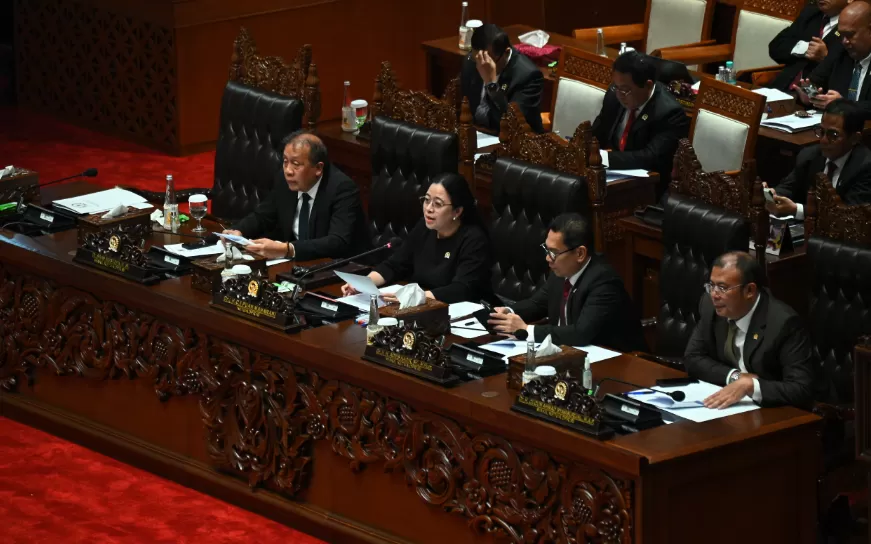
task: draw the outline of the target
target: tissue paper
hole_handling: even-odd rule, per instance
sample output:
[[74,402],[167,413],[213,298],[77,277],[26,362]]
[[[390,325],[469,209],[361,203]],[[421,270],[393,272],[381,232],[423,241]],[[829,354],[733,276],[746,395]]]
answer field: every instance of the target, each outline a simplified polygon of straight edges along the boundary
[[561,348],[553,344],[552,340],[551,335],[548,335],[541,343],[536,352],[536,358],[549,356],[561,353]]
[[126,215],[128,209],[126,205],[122,204],[118,204],[118,205],[107,212],[102,216],[102,219],[111,219],[119,217]]
[[[232,256],[232,260],[235,261],[239,260],[243,258],[242,253],[237,247],[231,245]],[[226,258],[224,253],[217,256],[216,262],[219,263],[225,262]]]
[[529,45],[540,48],[544,47],[548,42],[550,37],[547,33],[541,30],[535,30],[519,36],[518,38],[520,42]]
[[400,304],[400,309],[404,309],[424,304],[426,300],[425,293],[415,282],[404,286],[398,289],[395,294]]

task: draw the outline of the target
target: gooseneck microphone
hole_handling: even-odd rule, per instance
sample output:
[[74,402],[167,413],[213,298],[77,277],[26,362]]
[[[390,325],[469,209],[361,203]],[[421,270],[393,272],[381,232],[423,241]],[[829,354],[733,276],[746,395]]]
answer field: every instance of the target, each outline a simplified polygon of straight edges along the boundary
[[[99,171],[95,168],[90,168],[80,173],[43,183],[38,184],[30,189],[44,187],[79,177],[96,177]],[[26,206],[24,202],[25,194],[30,191],[26,189],[20,194],[17,209],[17,213],[23,213],[24,209]]]
[[319,266],[311,267],[294,266],[291,273],[299,280],[318,272],[334,269],[353,261],[387,249],[399,247],[404,241],[398,237],[392,237],[389,242],[383,245],[351,257],[332,261]]
[[600,386],[605,382],[610,381],[619,383],[635,387],[641,390],[649,391],[662,394],[671,397],[674,401],[679,402],[685,400],[686,396],[683,391],[674,391],[670,392],[653,389],[630,382],[615,378],[607,377],[601,380],[597,383],[592,395],[597,398]]

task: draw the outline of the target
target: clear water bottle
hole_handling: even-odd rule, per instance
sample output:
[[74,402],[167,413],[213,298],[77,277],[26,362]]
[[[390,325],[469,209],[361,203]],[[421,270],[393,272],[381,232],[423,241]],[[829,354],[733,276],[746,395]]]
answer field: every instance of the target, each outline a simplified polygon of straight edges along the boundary
[[598,28],[597,31],[596,54],[600,56],[606,57],[607,55],[605,48],[605,44],[604,33],[602,28]]
[[370,300],[369,313],[367,327],[367,345],[373,345],[375,335],[382,329],[378,324],[380,318],[378,310],[378,295],[370,295]]
[[726,82],[732,85],[736,85],[736,75],[734,67],[732,61],[726,61],[726,74],[727,78]]
[[459,26],[459,33],[458,48],[464,51],[467,51],[471,49],[471,29],[467,26],[468,16],[468,2],[462,2],[461,19]]
[[620,46],[619,53],[621,55],[627,52],[629,49],[627,46],[626,42],[622,42]]
[[164,229],[177,234],[180,224],[178,204],[176,198],[173,175],[166,175],[166,187],[164,207]]
[[725,68],[724,64],[719,67],[718,73],[715,80],[719,81],[726,82]]
[[590,356],[586,356],[584,365],[584,369],[582,377],[582,384],[585,389],[590,390],[592,389],[592,378],[591,363],[589,357]]
[[525,365],[522,377],[522,383],[523,385],[536,378],[535,368],[536,366],[535,362],[536,358],[535,353],[535,344],[533,338],[528,338],[527,343],[527,352]]
[[344,89],[342,113],[342,130],[346,132],[354,132],[357,128],[356,123],[357,125],[356,110],[351,106],[352,98],[351,100],[350,81],[344,81]]

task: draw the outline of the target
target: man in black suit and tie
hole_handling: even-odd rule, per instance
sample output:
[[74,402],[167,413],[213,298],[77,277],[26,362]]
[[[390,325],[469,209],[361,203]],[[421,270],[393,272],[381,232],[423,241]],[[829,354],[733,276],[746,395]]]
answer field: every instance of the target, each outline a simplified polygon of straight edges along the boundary
[[769,55],[775,62],[785,65],[770,86],[787,92],[803,78],[808,78],[813,70],[824,60],[830,51],[837,52],[841,47],[838,26],[840,12],[851,0],[818,0],[816,4],[807,5],[792,24],[780,32],[769,44]]
[[300,131],[287,136],[283,142],[283,178],[277,182],[271,193],[260,204],[256,210],[240,221],[228,233],[244,236],[253,240],[245,249],[271,259],[290,258],[305,260],[329,257],[336,258],[350,256],[368,247],[365,222],[358,188],[353,181],[328,161],[327,149],[318,137],[305,131]]
[[689,375],[724,388],[704,400],[705,407],[726,408],[747,397],[763,407],[787,405],[808,409],[812,405],[814,394],[813,354],[811,344],[798,315],[787,305],[774,298],[766,288],[762,288],[763,270],[755,258],[744,252],[731,252],[718,257],[713,263],[709,282],[704,285],[710,295],[703,295],[699,306],[700,318],[686,348],[684,361]]
[[845,203],[852,205],[871,203],[871,151],[861,142],[865,117],[864,112],[853,102],[843,99],[831,101],[826,108],[819,127],[814,129],[821,143],[803,149],[799,154],[794,170],[776,186],[773,192],[774,201],[765,203],[770,213],[780,216],[794,215],[797,220],[804,220],[804,206],[809,188],[813,186],[817,174],[824,172]]
[[659,197],[667,190],[679,139],[687,137],[690,122],[683,108],[661,83],[656,83],[656,67],[645,55],[631,50],[617,58],[613,63],[612,83],[603,100],[602,109],[593,124],[592,131],[603,149],[611,149],[607,154],[603,153],[603,159],[607,167],[613,169],[641,169],[658,172],[660,176]]
[[[842,48],[832,50],[810,75],[809,80],[802,80],[796,89],[801,102],[806,105],[812,105],[816,108],[822,110],[832,101],[841,98],[856,101],[866,101],[871,99],[871,78],[866,77],[871,59],[871,4],[863,1],[849,3],[841,12],[838,23],[838,30],[841,38]],[[801,87],[810,85],[814,86],[819,93],[810,99]],[[868,108],[862,108],[871,110],[871,103],[867,103]]]
[[[551,272],[545,285],[540,288],[527,300],[516,303],[512,308],[498,307],[488,323],[500,333],[511,334],[519,330],[527,330],[530,337],[540,342],[550,335],[554,344],[579,346],[597,345],[624,352],[646,350],[639,318],[619,276],[602,257],[595,256],[587,249],[591,247],[591,235],[588,223],[580,214],[568,213],[556,217],[551,223],[544,248]],[[533,325],[526,324],[547,317],[549,324]]]
[[540,70],[529,58],[513,49],[506,33],[496,25],[484,24],[474,30],[471,40],[472,51],[464,61],[461,74],[461,82],[463,95],[468,98],[475,124],[495,132],[499,132],[501,118],[507,111],[509,102],[517,103],[531,129],[539,133],[543,132],[540,110],[540,105],[544,79]]

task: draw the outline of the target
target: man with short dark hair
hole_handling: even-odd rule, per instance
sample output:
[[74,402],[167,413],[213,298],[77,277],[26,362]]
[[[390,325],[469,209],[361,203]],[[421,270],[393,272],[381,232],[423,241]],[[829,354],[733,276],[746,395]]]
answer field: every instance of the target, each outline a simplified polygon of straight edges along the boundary
[[276,183],[272,191],[253,212],[236,224],[233,229],[224,232],[244,236],[253,240],[245,249],[271,259],[282,258],[294,258],[301,260],[348,257],[367,248],[369,244],[359,191],[355,183],[329,161],[326,147],[318,137],[308,131],[298,131],[283,139],[283,176]]
[[[578,213],[566,213],[555,218],[550,225],[546,241],[542,244],[551,272],[545,284],[528,299],[517,303],[512,308],[502,307],[496,308],[488,323],[501,333],[512,334],[519,330],[524,330],[539,343],[550,334],[555,344],[576,346],[597,345],[624,352],[646,349],[639,318],[620,277],[603,258],[592,254],[592,238],[588,222]],[[548,324],[532,325],[527,323],[548,318]]]
[[613,62],[612,83],[603,100],[602,109],[592,125],[592,133],[598,140],[602,149],[610,149],[602,155],[607,167],[613,169],[642,169],[660,173],[659,197],[667,189],[679,140],[688,136],[689,120],[683,108],[661,83],[656,83],[656,68],[646,55],[633,51],[622,54]]
[[756,259],[746,252],[731,252],[718,257],[713,263],[709,282],[704,285],[708,293],[702,296],[699,309],[700,319],[687,345],[684,362],[689,375],[724,388],[704,400],[705,407],[726,408],[747,397],[764,407],[786,405],[809,409],[814,397],[813,356],[811,344],[798,316],[789,306],[774,298],[766,288],[762,287],[764,271]]
[[491,24],[484,24],[474,30],[471,39],[472,52],[464,60],[461,75],[462,93],[468,98],[475,124],[495,132],[499,131],[501,118],[507,112],[509,103],[513,102],[517,104],[531,128],[536,132],[544,132],[540,114],[540,104],[544,78],[538,67],[527,57],[512,48],[507,34],[498,26]]
[[775,187],[773,194],[774,201],[765,203],[770,213],[780,216],[794,215],[797,220],[804,220],[804,207],[809,189],[814,185],[817,174],[825,173],[841,198],[849,205],[871,203],[871,152],[862,141],[865,114],[856,104],[845,99],[838,99],[829,103],[822,117],[821,125],[814,129],[820,143],[803,149],[798,156],[794,170]]

